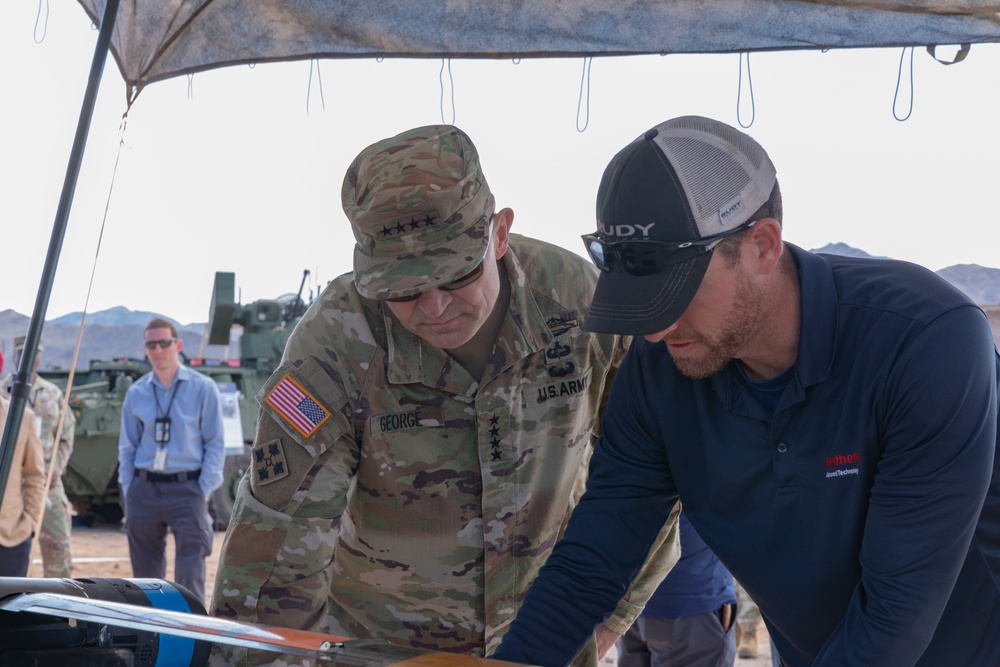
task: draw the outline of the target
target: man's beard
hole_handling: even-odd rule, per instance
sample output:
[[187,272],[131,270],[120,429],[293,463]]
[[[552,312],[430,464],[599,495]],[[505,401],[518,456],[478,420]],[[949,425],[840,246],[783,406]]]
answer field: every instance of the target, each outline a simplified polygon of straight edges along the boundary
[[730,363],[759,329],[764,316],[763,298],[759,291],[752,288],[746,280],[737,280],[731,307],[724,317],[720,333],[712,338],[699,336],[698,340],[705,349],[704,355],[673,357],[676,368],[687,377],[698,380],[707,379],[721,370]]

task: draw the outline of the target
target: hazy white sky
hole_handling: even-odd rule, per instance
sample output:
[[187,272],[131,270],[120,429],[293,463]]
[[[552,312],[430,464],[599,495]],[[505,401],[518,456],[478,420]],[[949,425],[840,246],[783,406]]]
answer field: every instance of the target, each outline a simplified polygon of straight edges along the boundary
[[[110,201],[126,90],[114,62],[108,59],[47,318],[84,309],[106,205],[108,210],[88,311],[117,306],[158,312],[185,323],[206,320],[214,271],[235,271],[242,303],[296,291],[304,269],[311,270],[313,288],[350,269],[353,238],[340,206],[340,179],[355,154],[369,143],[412,126],[442,122],[438,60],[322,61],[319,79],[306,62],[225,69],[150,85],[131,109]],[[754,54],[750,59],[756,116],[748,132],[766,147],[777,168],[785,199],[785,239],[809,249],[839,240],[874,254],[910,260],[936,270],[960,262],[1000,267],[1000,214],[997,207],[1000,91],[1000,45],[975,45],[965,62],[945,67],[920,50],[915,53],[913,113],[904,123],[892,118],[900,49]],[[679,114],[703,114],[736,125],[740,57],[736,55],[596,58],[591,71],[589,127],[577,132],[577,108],[583,60],[452,61],[456,122],[474,138],[498,205],[515,209],[515,230],[583,253],[579,235],[594,230],[594,196],[604,166],[617,150],[656,123]],[[97,36],[81,8],[68,0],[53,3],[45,34],[35,27],[36,1],[9,2],[0,35],[0,231],[3,274],[0,308],[32,313]],[[907,112],[907,83],[897,110]],[[444,120],[453,121],[448,93]]]

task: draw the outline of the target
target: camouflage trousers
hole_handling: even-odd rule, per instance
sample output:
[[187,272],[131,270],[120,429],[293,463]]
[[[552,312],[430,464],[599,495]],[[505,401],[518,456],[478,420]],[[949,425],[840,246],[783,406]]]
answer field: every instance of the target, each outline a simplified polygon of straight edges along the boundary
[[761,618],[760,612],[757,606],[739,583],[740,582],[734,581],[738,603],[738,609],[736,622],[742,633],[752,633],[756,631],[759,622]]
[[72,572],[71,541],[71,521],[70,504],[65,493],[61,478],[54,478],[47,499],[44,515],[38,540],[43,564],[44,577],[69,578]]

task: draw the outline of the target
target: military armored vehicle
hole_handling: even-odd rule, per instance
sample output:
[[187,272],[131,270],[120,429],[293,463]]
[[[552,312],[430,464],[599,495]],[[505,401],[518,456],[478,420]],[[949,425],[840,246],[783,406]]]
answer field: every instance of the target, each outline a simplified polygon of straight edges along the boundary
[[[207,328],[207,344],[229,346],[234,324],[239,326],[238,359],[181,358],[189,367],[213,378],[221,390],[226,434],[226,459],[223,485],[211,498],[210,509],[217,530],[227,527],[239,481],[249,463],[249,446],[253,441],[259,409],[254,396],[277,366],[290,333],[308,306],[301,296],[309,272],[305,270],[298,293],[241,305],[235,301],[235,274],[226,272],[216,272]],[[63,479],[66,492],[80,520],[87,524],[96,521],[119,522],[123,515],[117,478],[121,408],[128,386],[151,369],[144,359],[93,360],[88,370],[75,373],[69,404],[76,418],[74,449]],[[60,370],[39,373],[64,388],[69,372]]]

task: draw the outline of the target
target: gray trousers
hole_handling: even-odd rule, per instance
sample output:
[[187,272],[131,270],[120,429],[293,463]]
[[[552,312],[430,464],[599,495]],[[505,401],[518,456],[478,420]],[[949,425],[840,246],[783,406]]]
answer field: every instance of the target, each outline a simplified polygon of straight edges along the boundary
[[214,535],[205,499],[197,480],[181,482],[149,482],[136,477],[129,487],[125,501],[126,530],[133,573],[133,577],[165,579],[166,573],[166,537],[168,526],[175,540],[174,580],[190,591],[204,604],[205,597],[206,557],[211,554]]
[[733,667],[736,656],[735,622],[724,632],[718,612],[674,618],[660,618],[640,616],[617,644],[619,654],[617,667]]

